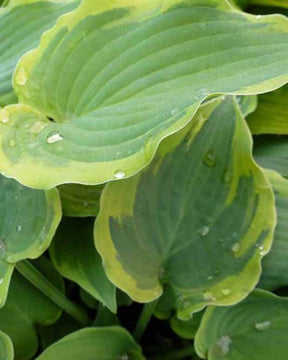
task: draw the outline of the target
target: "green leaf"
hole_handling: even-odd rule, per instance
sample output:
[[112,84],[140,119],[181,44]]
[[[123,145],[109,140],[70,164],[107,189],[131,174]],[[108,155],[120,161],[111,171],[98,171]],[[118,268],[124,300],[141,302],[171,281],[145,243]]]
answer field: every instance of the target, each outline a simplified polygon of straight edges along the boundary
[[76,219],[64,218],[57,231],[54,240],[49,249],[51,258],[54,265],[61,275],[75,282],[91,295],[100,301],[113,312],[117,311],[116,300],[116,288],[106,277],[102,264],[101,259],[94,246],[93,239],[93,219]]
[[63,215],[73,217],[83,217],[96,216],[99,211],[99,202],[101,193],[103,189],[103,186],[86,186],[78,184],[68,184],[59,186],[59,191],[62,205]]
[[149,302],[161,296],[163,284],[168,283],[172,286],[177,298],[178,317],[184,320],[190,318],[192,313],[200,310],[209,304],[230,305],[243,299],[254,287],[258,281],[261,272],[260,261],[263,256],[270,248],[276,220],[273,194],[269,184],[261,169],[256,166],[251,155],[252,142],[250,134],[236,101],[232,96],[224,100],[220,98],[213,101],[204,106],[189,126],[164,142],[150,167],[138,175],[124,181],[108,183],[102,194],[100,211],[95,226],[95,236],[96,246],[103,259],[106,272],[110,280],[137,302]]
[[[61,314],[59,308],[34,287],[16,271],[13,275],[9,292],[6,304],[0,311],[0,329],[6,333],[11,339],[13,343],[15,351],[15,360],[29,360],[36,353],[38,346],[38,338],[36,329],[36,325],[47,325],[51,324],[57,320]],[[42,257],[34,262],[38,269],[56,286],[63,291],[64,287],[62,279],[47,259]]]
[[258,99],[256,95],[252,96],[238,96],[237,99],[239,106],[244,117],[245,117],[254,112],[256,109],[258,105]]
[[206,311],[202,320],[200,328],[196,336],[196,350],[199,356],[204,359],[215,360],[238,360],[242,359],[257,360],[286,359],[288,355],[288,299],[278,297],[268,292],[257,290],[241,303],[231,307],[209,307]]
[[254,142],[253,155],[256,161],[260,166],[264,168],[273,170],[279,173],[284,177],[288,177],[288,136],[267,136],[263,135],[255,138]]
[[[220,93],[250,95],[275,89],[288,81],[288,21],[281,16],[257,17],[242,12],[233,7],[225,0],[155,0],[128,0],[100,2],[84,0],[76,11],[61,17],[55,26],[43,36],[40,46],[23,57],[17,67],[14,78],[14,88],[22,104],[8,107],[0,112],[0,168],[1,172],[17,179],[26,185],[37,188],[48,188],[65,183],[73,182],[93,185],[124,178],[136,173],[150,162],[161,140],[185,126],[191,119],[202,101],[211,95]],[[8,146],[11,140],[16,145],[12,148]]]
[[266,171],[266,173],[274,191],[276,201],[277,219],[277,225],[275,231],[273,243],[271,250],[267,256],[263,260],[262,265],[263,269],[259,285],[258,286],[264,289],[270,290],[274,290],[282,286],[288,286],[288,206],[288,180],[284,179],[280,174],[272,171]]
[[200,325],[201,319],[203,315],[203,312],[194,313],[192,319],[185,321],[180,320],[176,317],[178,316],[173,316],[170,322],[170,325],[173,331],[179,336],[185,339],[194,339],[195,336],[198,329]]
[[14,352],[13,345],[11,339],[7,335],[0,331],[0,360],[13,360],[14,356]]
[[93,328],[86,328],[78,331],[65,337],[45,350],[36,360],[61,360],[65,359],[74,360],[88,360],[92,359],[111,360],[126,360],[127,358],[130,360],[144,360],[140,347],[135,342],[130,334],[124,328],[113,326],[115,327]]
[[39,45],[41,35],[55,24],[57,18],[65,13],[74,9],[79,4],[78,0],[59,1],[43,0],[11,0],[9,4],[4,8],[0,10],[0,100],[0,106],[8,105],[17,101],[17,98],[12,89],[12,76],[15,68],[19,60],[25,53]]
[[259,95],[258,106],[256,112],[252,113],[247,119],[250,128],[253,134],[277,134],[288,135],[288,121],[287,123],[288,111],[287,101],[288,93],[288,87],[287,85],[277,90],[263,95]]
[[0,199],[1,203],[0,210],[0,307],[4,305],[7,295],[10,279],[15,263],[21,260],[28,258],[33,259],[39,257],[48,247],[59,223],[61,218],[61,205],[57,190],[53,189],[48,191],[34,190],[25,187],[13,180],[0,176]]

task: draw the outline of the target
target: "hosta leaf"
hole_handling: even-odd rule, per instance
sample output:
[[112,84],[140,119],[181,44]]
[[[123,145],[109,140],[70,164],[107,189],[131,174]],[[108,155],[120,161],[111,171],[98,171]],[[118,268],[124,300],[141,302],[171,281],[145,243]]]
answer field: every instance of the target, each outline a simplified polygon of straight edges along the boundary
[[78,184],[68,184],[59,186],[59,190],[62,206],[63,211],[63,215],[73,217],[82,217],[97,216],[99,209],[99,203],[100,197],[103,187],[102,185],[96,186],[86,186]]
[[249,360],[257,360],[286,359],[288,355],[288,299],[278,297],[268,292],[257,290],[241,303],[232,307],[225,307],[219,308],[213,307],[209,307],[206,311],[202,320],[200,328],[196,336],[196,351],[201,358],[212,360]]
[[74,281],[91,295],[100,301],[112,311],[116,313],[116,291],[115,287],[107,278],[104,272],[101,259],[94,246],[93,239],[93,219],[71,219],[67,218],[62,221],[59,227],[51,247],[49,248],[52,261],[54,265],[62,276]]
[[270,253],[263,259],[262,266],[263,268],[259,287],[270,290],[273,290],[279,287],[288,285],[288,208],[288,180],[284,179],[281,175],[271,171],[266,171],[270,182],[274,191],[276,200],[277,218],[277,225],[275,231],[273,243]]
[[14,180],[0,176],[0,274],[0,308],[5,303],[11,275],[16,262],[27,258],[37,258],[47,249],[53,236],[61,218],[61,205],[57,190],[53,189],[48,191],[34,190],[23,186]]
[[203,315],[203,312],[194,313],[192,319],[185,321],[180,320],[176,317],[178,316],[173,316],[170,322],[170,325],[173,331],[179,336],[186,339],[194,339],[195,336],[198,329],[200,325],[201,319]]
[[258,100],[256,95],[252,96],[238,96],[237,99],[239,106],[244,117],[245,117],[254,112],[257,107],[258,103]]
[[127,360],[144,360],[140,347],[135,342],[130,334],[125,329],[114,326],[116,327],[92,328],[86,328],[78,331],[65,337],[45,350],[36,360],[61,360],[65,359],[74,360],[88,360],[92,359],[111,360]]
[[11,339],[7,335],[0,331],[0,360],[13,360],[14,354],[13,345]]
[[247,120],[250,128],[253,134],[281,134],[288,135],[288,107],[287,103],[288,91],[288,87],[287,85],[275,91],[265,94],[259,96],[258,105],[257,110],[248,117]]
[[[38,346],[38,338],[36,329],[36,325],[47,325],[51,324],[57,320],[61,314],[59,308],[40,292],[16,271],[13,275],[9,292],[6,304],[0,311],[0,330],[4,331],[10,337],[13,342],[15,353],[15,360],[30,360],[37,350]],[[43,257],[38,259],[34,262],[38,269],[56,286],[63,291],[63,284],[62,279],[47,259]]]
[[3,173],[16,178],[27,185],[38,188],[49,188],[62,183],[77,182],[91,185],[129,176],[137,172],[150,162],[160,141],[181,128],[190,120],[201,102],[211,94],[225,93],[246,95],[272,90],[288,81],[288,21],[282,17],[276,16],[259,18],[242,12],[233,7],[225,0],[137,0],[105,1],[83,0],[80,7],[73,12],[60,18],[55,27],[43,36],[39,48],[26,55],[19,63],[14,78],[14,87],[23,105],[17,105],[6,108],[0,113],[0,159],[0,169]]
[[8,6],[0,10],[0,100],[0,107],[15,102],[17,98],[12,89],[12,75],[19,59],[28,51],[34,48],[39,44],[42,33],[54,25],[58,17],[65,13],[74,9],[79,4],[78,0],[59,1],[43,0],[11,0]]
[[288,136],[263,136],[255,137],[253,152],[254,157],[257,163],[264,168],[270,169],[280,173],[282,176],[287,177],[288,175]]
[[272,191],[263,173],[254,163],[251,156],[251,138],[246,124],[235,99],[229,96],[226,100],[215,100],[202,108],[192,123],[182,131],[164,142],[156,158],[148,169],[138,175],[124,181],[107,184],[102,195],[100,212],[96,222],[95,231],[96,246],[103,259],[107,275],[117,286],[126,292],[135,300],[141,302],[148,302],[160,297],[163,283],[168,283],[173,287],[177,297],[178,317],[182,319],[190,318],[192,312],[201,310],[206,304],[229,305],[239,301],[251,291],[257,282],[260,274],[260,259],[270,248],[275,222],[275,211]]

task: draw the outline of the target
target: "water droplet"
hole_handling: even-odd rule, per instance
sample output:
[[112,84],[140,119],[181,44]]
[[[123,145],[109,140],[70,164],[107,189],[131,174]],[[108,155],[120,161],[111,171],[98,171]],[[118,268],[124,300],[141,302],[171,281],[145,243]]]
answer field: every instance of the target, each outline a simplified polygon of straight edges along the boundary
[[13,148],[16,147],[16,143],[14,139],[10,139],[9,142],[9,147]]
[[58,133],[54,133],[50,135],[49,135],[47,139],[47,143],[50,144],[52,144],[63,140],[63,137]]
[[125,176],[125,172],[121,170],[116,170],[114,174],[114,177],[117,179],[123,179]]
[[84,207],[87,207],[88,206],[88,202],[86,201],[84,201],[83,204]]
[[117,151],[116,156],[120,156],[120,151]]
[[28,79],[27,74],[24,68],[22,66],[17,73],[16,76],[16,81],[18,85],[22,85],[22,86],[26,84]]
[[232,245],[231,249],[233,252],[234,253],[238,253],[240,250],[240,244],[238,243],[236,243]]
[[226,183],[232,182],[231,181],[233,177],[233,173],[229,170],[226,170],[227,171],[224,171],[223,177],[223,181]]
[[264,256],[268,254],[268,251],[264,250],[261,250],[260,253],[261,256]]
[[2,278],[0,278],[0,285],[3,283],[4,279]]
[[209,281],[213,279],[213,276],[208,276],[207,280],[209,280]]
[[158,276],[160,280],[163,279],[164,275],[164,269],[162,266],[159,270],[159,275]]
[[224,296],[228,296],[231,292],[231,290],[227,288],[224,288],[220,291],[222,292]]
[[176,115],[179,111],[179,110],[180,109],[176,108],[172,110],[171,113],[172,116]]
[[262,18],[262,16],[261,15],[257,15],[256,18],[257,20]]
[[128,354],[122,354],[121,356],[120,354],[119,360],[129,360],[129,358]]
[[3,259],[6,253],[6,252],[5,243],[4,245],[3,241],[0,240],[0,259]]
[[212,151],[208,151],[205,155],[203,160],[206,165],[211,167],[215,165],[216,160],[216,156],[215,155]]
[[208,226],[204,226],[198,230],[198,232],[201,236],[205,236],[209,233],[210,229]]
[[18,200],[18,196],[16,194],[14,197],[15,200]]
[[218,345],[222,351],[223,355],[227,355],[229,353],[230,347],[230,346],[232,342],[231,338],[228,336],[222,336],[217,342]]
[[21,232],[22,230],[22,225],[17,225],[16,228],[18,232]]
[[215,301],[215,298],[211,292],[204,292],[203,294],[203,298],[207,301]]
[[7,110],[2,110],[0,113],[1,122],[4,124],[8,123],[9,121],[9,114]]
[[269,328],[271,324],[270,321],[263,321],[265,322],[260,322],[255,324],[255,328],[258,330],[265,330]]

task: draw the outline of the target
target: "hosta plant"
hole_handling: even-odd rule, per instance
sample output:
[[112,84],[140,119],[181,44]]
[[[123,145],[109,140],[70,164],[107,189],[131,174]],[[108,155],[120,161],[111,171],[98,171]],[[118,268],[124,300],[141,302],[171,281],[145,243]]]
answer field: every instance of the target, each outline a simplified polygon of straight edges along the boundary
[[277,0],[1,0],[0,5],[0,178],[0,360],[165,360],[272,360],[288,359],[288,154],[288,1]]

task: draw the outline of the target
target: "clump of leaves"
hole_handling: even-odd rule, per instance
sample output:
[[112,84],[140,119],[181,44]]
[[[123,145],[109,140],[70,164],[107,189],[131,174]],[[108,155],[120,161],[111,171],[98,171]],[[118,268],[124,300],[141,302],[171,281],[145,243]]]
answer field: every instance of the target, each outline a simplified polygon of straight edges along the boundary
[[288,87],[288,2],[276,0],[9,0],[0,1],[0,345],[0,360],[74,360],[175,360],[179,359],[238,360],[242,359],[265,360],[288,358],[288,124]]

